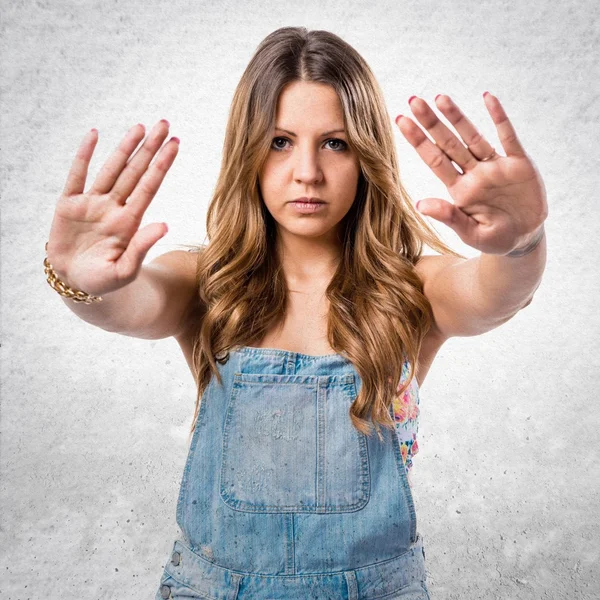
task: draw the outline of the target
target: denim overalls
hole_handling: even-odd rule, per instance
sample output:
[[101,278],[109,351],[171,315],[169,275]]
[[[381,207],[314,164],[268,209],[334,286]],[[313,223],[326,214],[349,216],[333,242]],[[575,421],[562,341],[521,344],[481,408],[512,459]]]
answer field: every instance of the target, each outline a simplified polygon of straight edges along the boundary
[[222,387],[214,376],[205,390],[183,474],[176,511],[177,522],[183,534],[175,543],[161,578],[156,600],[171,598],[219,600],[428,600],[422,536],[416,531],[416,515],[396,433],[381,427],[382,443],[375,432],[369,437],[354,429],[348,411],[363,383],[351,362],[340,354],[314,356],[284,350],[243,346],[231,351],[226,364],[217,363],[223,382]]

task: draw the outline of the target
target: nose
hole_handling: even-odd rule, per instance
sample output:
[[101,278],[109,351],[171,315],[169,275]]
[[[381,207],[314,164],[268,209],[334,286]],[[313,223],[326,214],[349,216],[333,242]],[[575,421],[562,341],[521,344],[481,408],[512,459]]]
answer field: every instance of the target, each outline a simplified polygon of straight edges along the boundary
[[301,147],[298,144],[295,149],[294,163],[293,165],[295,182],[312,184],[321,180],[323,175],[318,156],[318,150],[311,147]]

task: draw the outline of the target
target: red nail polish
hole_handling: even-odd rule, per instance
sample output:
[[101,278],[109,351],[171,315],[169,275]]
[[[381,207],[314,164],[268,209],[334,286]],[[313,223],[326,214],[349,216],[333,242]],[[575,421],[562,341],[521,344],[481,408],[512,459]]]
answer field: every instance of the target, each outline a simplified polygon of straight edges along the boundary
[[401,114],[399,114],[396,118],[395,121],[397,125],[398,121],[404,116]]
[[166,127],[170,127],[170,122],[169,124],[168,120],[164,119],[161,119],[161,122],[165,123],[168,126]]
[[441,95],[442,94],[438,94],[435,98],[435,101],[437,101],[437,100]]
[[408,101],[408,102],[410,106],[411,101],[418,96],[414,95],[410,97]]
[[180,139],[177,137],[173,137],[168,141],[174,141],[178,144],[180,144]]
[[484,99],[485,97],[485,96],[489,94],[488,90],[487,92],[486,90],[483,94]]

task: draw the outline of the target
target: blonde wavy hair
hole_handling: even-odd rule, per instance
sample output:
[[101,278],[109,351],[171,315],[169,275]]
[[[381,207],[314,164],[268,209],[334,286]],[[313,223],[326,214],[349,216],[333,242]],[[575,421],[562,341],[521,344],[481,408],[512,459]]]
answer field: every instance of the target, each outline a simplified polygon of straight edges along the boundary
[[[380,87],[365,60],[350,45],[331,32],[300,27],[283,27],[268,35],[257,47],[234,93],[226,129],[220,173],[206,216],[208,244],[199,248],[197,263],[198,305],[193,325],[193,370],[197,386],[196,408],[189,436],[195,431],[202,396],[213,374],[222,385],[216,362],[227,362],[231,348],[257,344],[284,317],[288,293],[281,264],[276,251],[276,224],[263,202],[257,176],[268,155],[272,142],[278,96],[286,85],[297,80],[329,84],[336,92],[341,102],[349,144],[358,155],[361,170],[355,200],[341,226],[342,258],[325,292],[329,303],[327,335],[331,348],[348,358],[360,374],[363,384],[348,413],[355,428],[370,436],[373,423],[381,440],[379,425],[394,429],[390,406],[395,396],[403,393],[412,381],[423,338],[431,326],[432,310],[414,266],[425,244],[439,253],[465,258],[445,245],[416,209],[401,182],[391,124]],[[399,385],[405,357],[411,365],[407,380]]]

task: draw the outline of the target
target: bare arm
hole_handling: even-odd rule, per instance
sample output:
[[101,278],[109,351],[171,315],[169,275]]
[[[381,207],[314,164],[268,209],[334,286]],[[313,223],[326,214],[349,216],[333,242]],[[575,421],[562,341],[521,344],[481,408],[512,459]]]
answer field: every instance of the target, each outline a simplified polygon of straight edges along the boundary
[[495,328],[511,319],[517,312],[529,304],[540,284],[546,261],[546,241],[544,236],[539,244],[531,253],[517,258],[483,253],[476,258],[464,259],[448,256],[422,256],[416,267],[424,283],[424,291],[432,306],[436,327],[444,338],[455,336],[475,336]]
[[526,153],[510,120],[498,98],[486,91],[484,101],[506,155],[502,157],[449,96],[441,94],[435,98],[436,106],[454,127],[458,137],[441,121],[424,99],[413,97],[409,103],[416,118],[432,137],[433,142],[411,118],[401,116],[396,120],[400,130],[419,155],[446,187],[453,201],[449,202],[441,198],[424,198],[417,203],[417,211],[450,227],[464,243],[482,253],[478,258],[466,259],[446,256],[426,257],[416,268],[421,271],[426,295],[430,301],[441,337],[479,335],[507,321],[530,302],[540,282],[546,259],[545,239],[529,254],[519,257],[506,256],[516,251],[532,248],[549,213],[544,182],[531,157]]
[[160,339],[172,336],[176,337],[182,333],[186,325],[188,316],[197,297],[196,290],[196,269],[197,253],[178,250],[159,255],[147,265],[143,265],[137,277],[132,282],[117,290],[103,295],[102,302],[90,304],[76,303],[69,299],[62,298],[65,304],[81,319],[104,330],[142,339]]
[[72,311],[83,320],[108,331],[146,339],[157,339],[181,335],[185,329],[188,316],[197,305],[196,280],[197,254],[179,250],[160,255],[146,265],[142,264],[148,251],[169,230],[165,223],[152,223],[140,228],[144,213],[155,196],[178,152],[179,140],[175,136],[162,145],[168,134],[169,123],[162,119],[151,130],[139,149],[138,144],[144,139],[145,129],[140,123],[132,127],[102,167],[89,189],[85,191],[89,165],[98,139],[98,131],[94,129],[85,135],[73,160],[65,186],[57,204],[46,248],[48,260],[57,276],[68,286],[102,298],[102,302],[76,303],[67,298],[62,299]]

